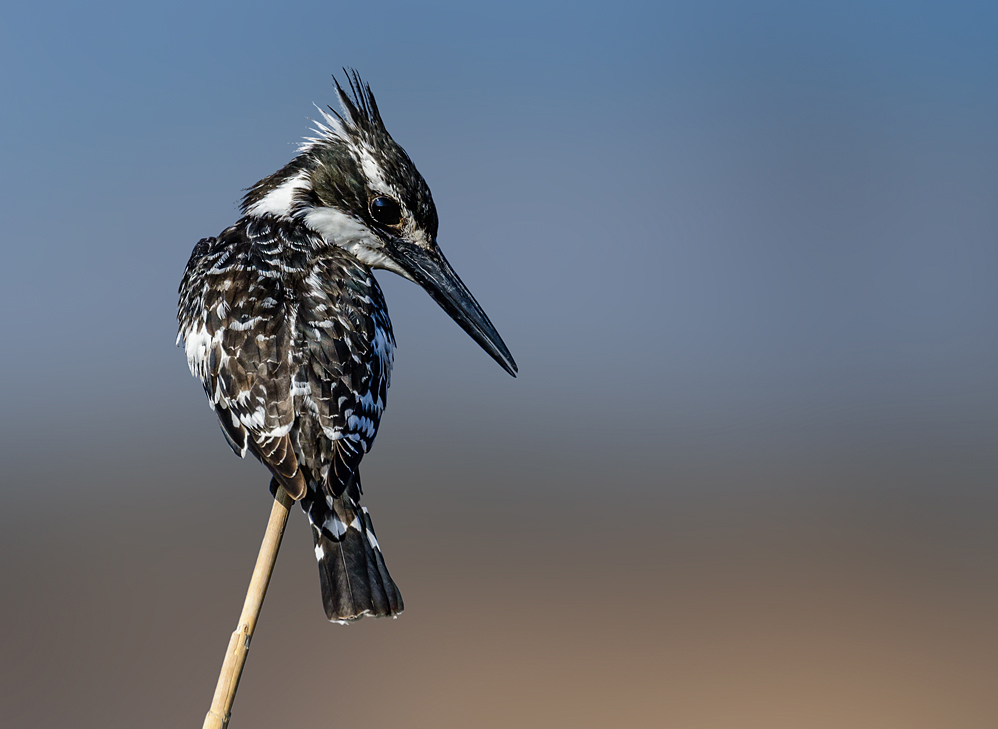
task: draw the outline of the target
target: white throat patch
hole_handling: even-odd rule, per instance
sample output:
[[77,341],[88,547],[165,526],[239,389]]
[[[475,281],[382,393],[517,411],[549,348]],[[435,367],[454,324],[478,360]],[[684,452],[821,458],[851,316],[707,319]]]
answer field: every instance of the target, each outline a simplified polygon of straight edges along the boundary
[[384,244],[362,222],[352,216],[332,208],[321,207],[309,210],[304,216],[305,223],[323,236],[327,243],[338,246],[345,249],[370,268],[385,269],[411,280],[410,276],[393,261],[380,251]]

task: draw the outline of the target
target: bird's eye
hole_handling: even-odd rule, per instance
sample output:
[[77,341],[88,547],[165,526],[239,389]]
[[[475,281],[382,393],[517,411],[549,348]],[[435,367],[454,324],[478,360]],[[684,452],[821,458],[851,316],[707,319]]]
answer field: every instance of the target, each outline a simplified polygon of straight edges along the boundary
[[380,196],[373,199],[370,205],[370,212],[375,221],[383,225],[391,227],[398,226],[402,220],[402,212],[400,204],[392,198]]

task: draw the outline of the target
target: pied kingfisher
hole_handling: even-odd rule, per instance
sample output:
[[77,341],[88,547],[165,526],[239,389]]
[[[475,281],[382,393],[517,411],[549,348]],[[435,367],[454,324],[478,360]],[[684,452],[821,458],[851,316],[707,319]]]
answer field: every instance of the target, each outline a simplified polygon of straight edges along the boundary
[[401,596],[386,567],[367,509],[361,506],[360,461],[372,445],[384,410],[395,344],[385,300],[371,269],[386,269],[417,283],[512,376],[518,368],[494,326],[444,257],[437,243],[438,218],[429,188],[409,157],[387,132],[370,89],[355,72],[347,71],[349,94],[333,78],[342,111],[320,109],[323,118],[286,166],[250,187],[241,204],[242,218],[217,237],[201,239],[193,250],[180,287],[178,344],[183,341],[191,373],[200,378],[229,445],[241,458],[250,452],[270,470],[272,491],[280,485],[302,506],[311,524],[326,616],[341,623],[369,616],[395,616],[404,609]]

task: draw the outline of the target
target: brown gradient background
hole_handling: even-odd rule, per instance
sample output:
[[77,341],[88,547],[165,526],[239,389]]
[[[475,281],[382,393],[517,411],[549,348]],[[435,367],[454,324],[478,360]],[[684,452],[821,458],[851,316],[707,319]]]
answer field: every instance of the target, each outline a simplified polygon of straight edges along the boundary
[[1,193],[5,282],[1,290],[0,726],[9,727],[200,727],[269,512],[264,469],[232,457],[174,341],[175,289],[193,243],[232,222],[239,191],[287,161],[316,103],[332,99],[327,72],[351,63],[371,81],[389,126],[432,185],[441,218],[441,246],[502,332],[522,371],[511,380],[412,284],[382,274],[399,344],[389,406],[376,447],[363,464],[365,500],[408,608],[400,619],[336,626],[324,621],[306,520],[294,511],[239,692],[231,727],[665,727],[683,729],[981,729],[998,726],[998,204],[998,19],[994,7],[872,4],[533,4],[346,7],[329,4],[69,5],[9,9],[0,17]]
[[[624,451],[588,456],[571,446],[531,456],[527,477],[509,460],[484,470],[492,449],[470,441],[459,459],[445,445],[406,444],[404,429],[388,430],[364,475],[384,547],[408,603],[398,621],[365,621],[345,628],[324,623],[305,519],[294,514],[237,699],[233,726],[334,726],[342,724],[441,726],[936,727],[987,727],[995,721],[996,628],[994,463],[961,446],[883,456],[863,451],[738,457],[682,463],[644,453],[645,461],[608,469],[604,458],[627,461]],[[266,496],[240,482],[264,481],[254,466],[221,461],[192,435],[178,436],[192,461],[181,467],[161,452],[119,462],[115,481],[62,498],[54,515],[17,496],[3,523],[3,708],[7,726],[197,726],[204,713],[224,646],[235,620],[267,511]],[[175,487],[192,478],[212,484],[210,491]]]

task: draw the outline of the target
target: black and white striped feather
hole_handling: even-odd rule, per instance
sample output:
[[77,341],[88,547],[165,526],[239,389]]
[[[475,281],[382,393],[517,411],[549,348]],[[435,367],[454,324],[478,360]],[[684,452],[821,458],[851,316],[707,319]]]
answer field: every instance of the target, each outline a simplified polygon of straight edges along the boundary
[[230,446],[240,457],[252,452],[302,506],[312,525],[326,614],[331,620],[348,621],[364,616],[395,615],[403,609],[402,599],[387,570],[367,510],[360,506],[360,459],[372,447],[386,402],[395,344],[383,294],[370,269],[342,247],[328,245],[321,235],[296,218],[269,215],[247,216],[215,238],[202,239],[194,249],[181,288],[178,341],[183,341],[192,373],[200,378]]

